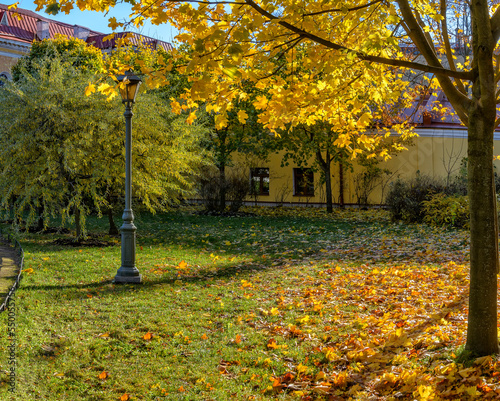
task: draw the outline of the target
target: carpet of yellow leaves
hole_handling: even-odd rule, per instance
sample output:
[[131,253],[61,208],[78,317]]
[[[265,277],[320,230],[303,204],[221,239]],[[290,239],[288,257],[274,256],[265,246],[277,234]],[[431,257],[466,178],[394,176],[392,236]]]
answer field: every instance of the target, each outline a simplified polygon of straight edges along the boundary
[[[342,400],[349,399],[378,400],[393,400],[406,399],[431,400],[452,399],[459,400],[500,398],[500,361],[491,357],[478,358],[466,366],[457,362],[455,353],[465,341],[467,310],[468,265],[447,262],[424,268],[414,265],[405,264],[388,267],[361,265],[332,264],[323,268],[315,277],[310,276],[300,289],[288,287],[277,292],[275,309],[284,322],[290,310],[300,308],[303,315],[292,324],[273,324],[264,318],[274,315],[268,310],[255,326],[257,330],[267,330],[272,337],[266,347],[276,350],[284,339],[296,338],[297,344],[309,343],[310,351],[305,361],[288,364],[289,370],[274,377],[268,392],[289,392],[305,400],[314,399]],[[312,326],[323,326],[319,331]]]

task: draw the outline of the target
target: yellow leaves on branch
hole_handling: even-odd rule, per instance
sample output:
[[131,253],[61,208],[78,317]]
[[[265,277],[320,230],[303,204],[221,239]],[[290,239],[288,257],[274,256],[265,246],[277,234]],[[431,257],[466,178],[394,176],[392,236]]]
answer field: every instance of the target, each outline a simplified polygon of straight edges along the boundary
[[193,123],[196,118],[196,114],[195,112],[191,112],[186,120],[186,123],[190,125]]
[[[406,86],[395,71],[379,65],[360,62],[353,53],[334,51],[310,40],[306,41],[279,22],[284,21],[326,39],[342,38],[343,45],[353,50],[369,54],[389,56],[398,51],[387,22],[398,23],[397,10],[390,3],[383,6],[373,4],[352,13],[343,4],[339,13],[325,13],[322,2],[308,2],[299,7],[296,2],[271,0],[260,5],[265,12],[260,11],[245,3],[229,6],[212,2],[196,8],[189,3],[168,1],[157,5],[142,1],[135,2],[130,16],[135,26],[141,26],[146,18],[155,24],[171,23],[182,32],[175,39],[188,46],[189,52],[174,50],[167,57],[159,56],[154,64],[143,60],[138,55],[149,52],[145,47],[107,66],[108,74],[112,76],[134,65],[138,66],[148,86],[152,88],[166,85],[167,76],[173,65],[178,65],[177,72],[188,74],[192,83],[191,89],[183,98],[184,103],[175,100],[171,102],[174,113],[187,112],[187,123],[192,124],[196,117],[195,110],[197,102],[207,102],[207,110],[215,112],[215,128],[219,130],[228,126],[227,113],[237,97],[244,92],[243,85],[252,85],[260,91],[253,104],[260,113],[258,119],[271,132],[293,128],[301,124],[311,126],[317,123],[329,123],[334,129],[351,131],[350,138],[346,136],[337,142],[339,146],[351,151],[354,156],[361,152],[372,151],[380,141],[369,135],[360,135],[373,126],[376,115],[370,110],[384,104],[390,107],[395,104]],[[97,88],[88,85],[86,96],[98,91],[109,98],[116,95],[116,88],[101,85]],[[78,3],[79,7],[100,10],[108,10],[110,3]],[[239,124],[245,124],[248,117],[246,110],[237,110]],[[111,16],[108,26],[114,30],[124,25]],[[129,38],[114,38],[124,49],[129,43]],[[271,19],[266,13],[275,13],[281,18]],[[49,4],[49,0],[36,0],[39,5]],[[369,13],[370,18],[363,18],[364,13]],[[437,13],[431,12],[432,19]]]

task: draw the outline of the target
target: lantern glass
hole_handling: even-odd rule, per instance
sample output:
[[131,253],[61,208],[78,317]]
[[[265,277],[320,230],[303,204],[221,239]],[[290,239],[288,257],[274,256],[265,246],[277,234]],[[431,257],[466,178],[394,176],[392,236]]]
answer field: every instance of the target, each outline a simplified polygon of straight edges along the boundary
[[123,82],[125,85],[118,87],[122,98],[122,103],[134,103],[137,94],[141,83],[142,83],[141,79],[132,73],[132,71],[126,71],[125,75],[121,75],[116,77],[119,82]]

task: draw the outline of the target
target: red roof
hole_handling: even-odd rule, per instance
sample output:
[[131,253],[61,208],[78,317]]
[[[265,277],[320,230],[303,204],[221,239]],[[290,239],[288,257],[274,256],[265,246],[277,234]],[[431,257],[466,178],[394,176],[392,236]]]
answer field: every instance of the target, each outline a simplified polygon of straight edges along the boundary
[[115,33],[114,39],[104,40],[104,38],[109,35],[105,34],[97,35],[89,37],[87,41],[89,44],[93,44],[96,47],[102,49],[112,48],[116,47],[116,42],[120,39],[126,36],[128,37],[131,44],[136,46],[141,45],[147,46],[154,50],[161,48],[166,51],[170,51],[173,50],[173,46],[170,43],[155,39],[135,33],[131,32],[125,32],[121,33]]
[[[2,21],[5,13],[7,17],[7,25],[0,24],[0,37],[3,38],[21,42],[30,43],[39,38],[37,36],[37,21],[43,21],[48,23],[49,32],[50,38],[53,38],[55,34],[62,34],[70,37],[74,37],[74,26],[69,24],[63,23],[45,18],[31,11],[19,8],[15,10],[8,10],[8,6],[0,4],[0,21]],[[89,35],[97,35],[101,34],[100,32],[89,30]]]
[[[126,35],[130,36],[132,45],[144,44],[154,49],[163,48],[166,52],[174,49],[170,43],[148,37],[135,33],[115,33],[115,39],[108,41],[103,40],[107,35],[84,27],[68,24],[45,18],[34,12],[20,8],[9,10],[7,5],[0,4],[0,40],[1,38],[28,44],[40,39],[37,34],[37,22],[42,21],[48,24],[49,33],[49,37],[53,38],[55,34],[61,34],[70,37],[75,37],[75,28],[80,28],[88,31],[87,43],[91,44],[100,49],[114,48],[116,45],[116,40]],[[6,16],[6,24],[1,22],[5,22],[4,16]]]

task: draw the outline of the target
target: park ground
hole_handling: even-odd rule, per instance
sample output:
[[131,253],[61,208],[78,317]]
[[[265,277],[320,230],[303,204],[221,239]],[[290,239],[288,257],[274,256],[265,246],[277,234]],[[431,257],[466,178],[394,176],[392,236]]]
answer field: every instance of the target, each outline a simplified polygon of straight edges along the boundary
[[[60,245],[67,234],[24,234],[20,239],[25,252],[24,278],[15,296],[16,393],[9,393],[8,353],[11,337],[0,337],[0,399],[22,400],[362,400],[382,400],[499,399],[500,361],[495,357],[472,358],[463,349],[466,333],[469,240],[467,231],[392,223],[384,210],[338,210],[329,216],[322,209],[248,208],[245,215],[226,217],[200,215],[197,208],[189,207],[162,214],[137,213],[137,265],[143,276],[143,285],[113,285],[112,280],[120,263],[119,238],[106,236],[105,219],[90,218],[89,232],[95,240],[93,247]],[[0,331],[7,333],[7,313],[0,315]]]

